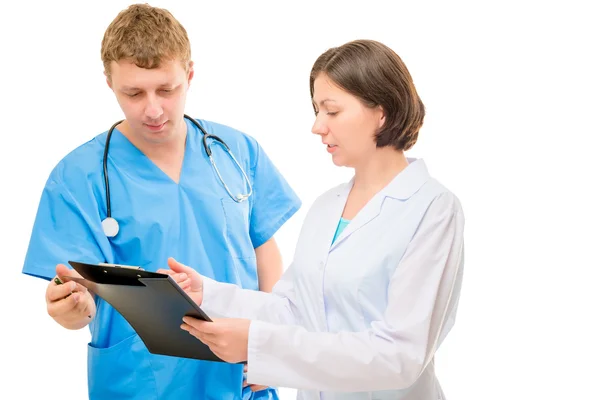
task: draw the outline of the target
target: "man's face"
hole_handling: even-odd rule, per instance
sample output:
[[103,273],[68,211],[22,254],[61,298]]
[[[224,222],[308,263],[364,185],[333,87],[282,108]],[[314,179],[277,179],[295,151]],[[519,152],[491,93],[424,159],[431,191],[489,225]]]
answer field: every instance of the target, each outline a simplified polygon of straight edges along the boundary
[[128,60],[121,60],[120,62],[111,62],[110,77],[107,81],[114,93],[128,123],[129,133],[139,140],[156,144],[168,142],[179,134],[186,131],[182,129],[185,123],[183,117],[187,92],[193,75],[193,69],[191,63],[187,73],[180,61],[163,61],[160,68],[150,69],[139,68],[132,62]]

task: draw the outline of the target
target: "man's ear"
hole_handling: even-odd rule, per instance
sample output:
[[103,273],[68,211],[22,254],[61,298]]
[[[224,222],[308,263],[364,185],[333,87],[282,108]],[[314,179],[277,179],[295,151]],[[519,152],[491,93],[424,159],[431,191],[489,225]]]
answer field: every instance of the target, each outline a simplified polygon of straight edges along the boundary
[[188,67],[188,88],[191,83],[192,79],[194,75],[194,70],[193,65],[194,65],[193,61],[190,61]]
[[112,91],[113,87],[112,89],[112,83],[109,75],[105,72],[104,73],[106,80],[106,82],[108,86]]

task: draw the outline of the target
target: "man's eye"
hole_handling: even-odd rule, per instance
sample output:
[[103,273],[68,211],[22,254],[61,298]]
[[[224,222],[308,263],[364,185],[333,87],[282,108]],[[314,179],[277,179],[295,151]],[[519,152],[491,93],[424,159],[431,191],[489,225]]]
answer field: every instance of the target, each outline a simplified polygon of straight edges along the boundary
[[327,112],[327,115],[332,116],[334,116],[338,114],[338,112]]
[[132,98],[137,96],[139,95],[139,91],[138,93],[128,93],[126,94],[127,96]]

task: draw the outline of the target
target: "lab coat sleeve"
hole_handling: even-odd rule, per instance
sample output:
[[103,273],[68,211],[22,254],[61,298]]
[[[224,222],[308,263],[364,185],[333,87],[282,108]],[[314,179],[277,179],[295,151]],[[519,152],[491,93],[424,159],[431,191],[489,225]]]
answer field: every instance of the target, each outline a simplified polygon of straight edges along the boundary
[[373,322],[368,330],[361,332],[345,332],[333,333],[309,332],[302,327],[282,326],[259,321],[251,321],[249,337],[247,382],[254,384],[326,391],[370,391],[402,389],[409,387],[417,380],[430,361],[453,322],[462,277],[463,255],[463,217],[459,202],[450,194],[443,194],[431,204],[398,266],[391,277],[388,288],[388,303],[383,320]]
[[218,282],[209,278],[203,277],[203,298],[201,308],[211,316],[221,317],[255,319],[273,323],[292,325],[296,323],[296,310],[294,302],[293,273],[293,263],[286,270],[280,279],[273,288],[271,293],[245,289],[233,284]]

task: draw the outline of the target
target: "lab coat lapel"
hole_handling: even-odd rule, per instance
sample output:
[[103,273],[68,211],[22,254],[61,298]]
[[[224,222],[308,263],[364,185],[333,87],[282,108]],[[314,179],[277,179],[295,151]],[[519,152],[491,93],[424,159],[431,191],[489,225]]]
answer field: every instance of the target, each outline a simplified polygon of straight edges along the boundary
[[[428,171],[423,160],[411,158],[408,158],[409,165],[394,178],[389,184],[373,197],[348,225],[345,229],[331,246],[330,251],[334,249],[338,246],[348,237],[376,218],[381,212],[385,199],[390,198],[398,200],[405,200],[411,197],[430,178]],[[342,210],[352,185],[348,185],[346,195],[343,200]],[[331,236],[332,239],[334,231]]]
[[[331,246],[330,251],[334,249],[349,236],[366,225],[380,214],[385,196],[383,193],[378,193],[363,207],[355,217],[342,232]],[[344,200],[344,205],[347,197]]]
[[337,191],[333,194],[331,199],[324,206],[319,219],[317,222],[323,228],[318,230],[317,237],[314,238],[314,243],[319,245],[315,250],[319,256],[319,259],[326,262],[337,227],[345,206],[348,195],[353,184],[353,179],[345,185],[341,185]]

